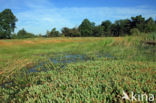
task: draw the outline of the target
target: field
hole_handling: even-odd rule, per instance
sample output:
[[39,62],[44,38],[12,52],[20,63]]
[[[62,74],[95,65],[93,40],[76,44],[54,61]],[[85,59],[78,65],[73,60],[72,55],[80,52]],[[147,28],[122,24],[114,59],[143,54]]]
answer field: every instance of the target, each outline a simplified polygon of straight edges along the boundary
[[[0,92],[0,102],[3,103],[20,103],[24,102],[29,103],[52,103],[50,102],[59,103],[111,103],[115,102],[119,103],[130,102],[135,102],[140,100],[140,102],[151,102],[150,93],[155,95],[156,91],[156,67],[155,56],[156,49],[155,45],[149,45],[143,42],[152,39],[151,35],[155,36],[155,32],[154,34],[147,34],[143,36],[112,37],[97,37],[69,38],[65,37],[51,38],[37,38],[16,40],[0,40]],[[131,98],[131,94],[132,90],[137,96],[135,101],[130,100],[126,100],[122,99],[123,95],[124,90]],[[145,95],[144,98],[139,97],[139,94],[147,94],[147,99]]]

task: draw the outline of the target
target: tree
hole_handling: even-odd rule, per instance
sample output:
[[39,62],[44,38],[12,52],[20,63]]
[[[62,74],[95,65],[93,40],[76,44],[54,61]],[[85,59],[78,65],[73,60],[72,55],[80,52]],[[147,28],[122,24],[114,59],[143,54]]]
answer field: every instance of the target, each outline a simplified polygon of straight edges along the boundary
[[68,36],[66,37],[71,36],[70,33],[70,29],[66,27],[65,27],[60,31],[62,31],[62,35],[64,35],[65,37]]
[[93,28],[95,24],[96,23],[91,23],[88,19],[84,19],[80,26],[79,27],[79,31],[80,29],[81,36],[85,37],[88,36],[92,36],[93,32]]
[[111,35],[111,27],[112,23],[108,20],[104,21],[101,23],[101,25],[104,29],[104,35],[107,36]]
[[74,27],[76,28],[72,28],[70,32],[70,35],[73,37],[80,37],[81,35],[81,34],[78,28]]
[[14,30],[16,26],[16,24],[15,24],[17,21],[17,19],[14,15],[10,9],[6,9],[0,13],[0,39],[9,38],[11,38],[11,33],[15,31]]
[[117,20],[115,23],[116,27],[118,28],[117,31],[119,34],[120,37],[122,34],[122,36],[126,34],[129,34],[130,32],[131,24],[130,20],[126,19],[122,20]]
[[67,37],[80,37],[81,35],[78,28],[74,28],[70,29],[71,28],[64,27],[62,30],[62,35],[63,35]]
[[130,34],[131,26],[131,21],[129,19],[125,19],[124,21],[123,19],[123,26],[124,30],[123,30],[125,34]]
[[60,33],[58,33],[60,32],[55,29],[57,28],[53,28],[50,33],[48,30],[47,32],[47,36],[50,37],[58,37]]
[[20,30],[19,30],[17,34],[20,38],[21,35],[21,37],[27,34],[27,33],[24,28]]
[[20,29],[22,30],[19,30],[17,34],[17,38],[30,38],[35,37],[35,35],[31,33],[29,33],[24,29]]
[[131,17],[132,21],[131,22],[131,27],[134,28],[138,28],[140,30],[138,31],[144,32],[145,22],[145,18],[141,17],[143,16],[141,15],[135,17]]
[[120,26],[119,25],[115,23],[116,24],[112,24],[111,27],[111,36],[119,36],[120,34],[119,35],[120,31],[119,33]]
[[95,26],[93,29],[93,36],[100,37],[100,36],[104,36],[104,27],[102,26]]
[[155,22],[151,17],[145,21],[145,32],[151,32],[156,31],[156,27]]

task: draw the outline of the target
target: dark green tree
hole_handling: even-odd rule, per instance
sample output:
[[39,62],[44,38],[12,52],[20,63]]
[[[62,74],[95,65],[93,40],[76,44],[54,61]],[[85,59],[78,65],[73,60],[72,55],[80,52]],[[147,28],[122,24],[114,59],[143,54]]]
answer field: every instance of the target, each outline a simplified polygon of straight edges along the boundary
[[19,30],[17,34],[17,38],[30,38],[35,37],[35,35],[31,33],[29,33],[24,29],[20,29],[22,30]]
[[60,33],[58,33],[60,32],[55,29],[57,28],[53,28],[50,33],[48,30],[47,35],[47,37],[58,37]]
[[112,25],[111,21],[107,20],[105,22],[104,20],[101,24],[101,25],[104,29],[104,35],[107,36],[111,35],[111,25]]
[[70,29],[66,27],[65,27],[61,30],[62,34],[63,35],[67,37],[70,37],[71,36],[70,33]]
[[78,28],[75,27],[71,29],[70,34],[72,37],[80,37],[81,35],[81,34]]
[[93,29],[93,36],[97,37],[104,36],[104,27],[100,25],[101,26],[95,26]]
[[144,32],[145,22],[145,18],[142,17],[142,15],[138,15],[140,16],[132,17],[131,18],[132,22],[131,20],[131,28],[135,28],[139,29],[140,32]]
[[131,25],[131,24],[130,20],[126,19],[122,20],[117,20],[115,23],[116,27],[118,28],[117,31],[119,34],[117,35],[122,36],[130,33]]
[[156,25],[154,20],[150,17],[151,18],[148,18],[145,22],[145,31],[146,33],[151,32],[152,32],[156,31]]
[[111,27],[111,36],[119,36],[120,34],[118,33],[120,33],[119,29],[120,31],[120,26],[116,23],[114,24],[112,24]]
[[17,34],[18,37],[22,37],[21,38],[26,36],[27,34],[26,30],[24,28],[20,30],[19,30]]
[[95,23],[90,22],[88,19],[84,19],[79,27],[79,30],[81,34],[81,36],[85,37],[88,36],[92,36],[93,34],[93,30]]
[[67,37],[80,37],[81,35],[78,28],[74,28],[70,29],[71,28],[64,27],[62,30],[62,35],[63,35]]
[[11,33],[14,32],[15,26],[16,28],[16,24],[15,24],[17,21],[17,19],[14,15],[10,9],[5,9],[4,11],[0,12],[0,39],[7,38],[11,38]]

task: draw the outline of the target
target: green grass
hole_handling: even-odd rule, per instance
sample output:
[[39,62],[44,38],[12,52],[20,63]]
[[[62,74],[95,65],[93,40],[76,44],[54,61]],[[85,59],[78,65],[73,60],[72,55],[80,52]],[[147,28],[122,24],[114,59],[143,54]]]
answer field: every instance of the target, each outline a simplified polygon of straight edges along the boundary
[[[0,89],[1,92],[0,97],[0,102],[14,102],[19,103],[23,102],[30,103],[36,102],[37,103],[43,102],[44,103],[50,102],[59,103],[96,103],[131,102],[129,101],[122,100],[123,93],[122,95],[123,90],[130,95],[131,91],[138,93],[150,93],[155,95],[156,91],[155,87],[156,74],[155,55],[154,51],[156,50],[155,46],[151,46],[146,44],[142,44],[141,40],[145,40],[145,38],[151,38],[152,33],[147,36],[137,36],[121,37],[91,38],[52,38],[48,39],[42,38],[22,40],[6,40],[0,41],[4,45],[0,44],[0,64],[1,76],[0,83],[2,84],[6,82],[5,87],[1,86]],[[49,58],[62,57],[62,59],[65,54],[74,54],[85,55],[90,59],[87,61],[81,61],[67,64],[63,69],[61,64],[55,64],[48,60]],[[48,70],[45,73],[44,71],[32,73],[27,73],[28,68],[43,62],[47,62],[42,66]],[[100,57],[96,56],[100,54]],[[14,45],[16,42],[16,46]]]

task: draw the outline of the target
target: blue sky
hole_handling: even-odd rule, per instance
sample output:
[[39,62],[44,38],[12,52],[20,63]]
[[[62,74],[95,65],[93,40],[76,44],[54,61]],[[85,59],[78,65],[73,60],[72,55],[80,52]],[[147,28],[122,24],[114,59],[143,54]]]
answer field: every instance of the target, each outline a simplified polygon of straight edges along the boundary
[[108,19],[114,22],[115,20],[122,19],[130,18],[131,16],[135,16],[141,14],[146,18],[151,17],[155,18],[156,20],[156,0],[0,0],[0,11],[5,10],[3,9],[9,8],[11,9],[18,19],[18,21],[16,24],[17,27],[15,31],[16,32],[21,29],[24,28],[29,32],[36,33],[36,34],[40,33],[45,34],[46,30],[50,30],[54,27],[58,28],[56,29],[60,31],[62,27],[77,27],[81,23],[83,19],[87,18],[91,21],[95,22],[98,26],[101,22]]

